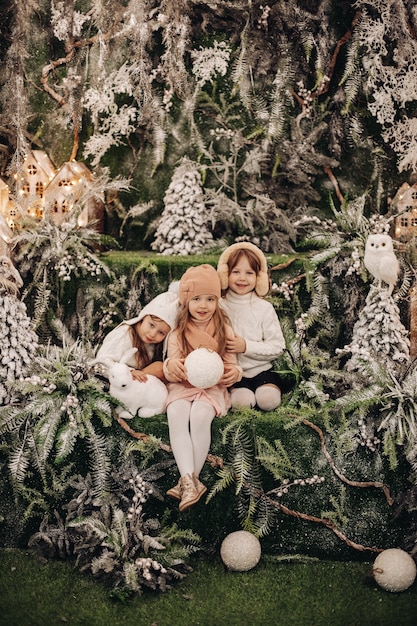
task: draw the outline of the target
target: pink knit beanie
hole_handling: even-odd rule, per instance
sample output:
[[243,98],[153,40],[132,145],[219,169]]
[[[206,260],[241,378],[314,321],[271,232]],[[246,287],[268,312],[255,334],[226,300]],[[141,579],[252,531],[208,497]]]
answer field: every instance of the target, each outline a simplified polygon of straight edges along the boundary
[[193,298],[200,295],[213,295],[220,299],[221,293],[220,280],[217,272],[214,267],[208,264],[188,268],[181,278],[179,286],[179,303],[185,306]]

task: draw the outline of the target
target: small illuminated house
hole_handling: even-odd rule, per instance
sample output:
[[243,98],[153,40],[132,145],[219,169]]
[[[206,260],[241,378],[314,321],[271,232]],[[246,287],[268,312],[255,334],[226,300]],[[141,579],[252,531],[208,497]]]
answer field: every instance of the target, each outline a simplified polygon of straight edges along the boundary
[[13,232],[6,221],[6,220],[0,212],[0,256],[10,256],[10,250],[9,246],[12,240]]
[[43,150],[31,150],[26,156],[19,171],[15,175],[16,188],[17,196],[22,207],[30,215],[34,217],[43,217],[45,190],[55,175],[56,170],[48,155]]
[[[51,213],[51,217],[56,224],[60,224],[67,219],[68,214],[86,191],[93,179],[92,174],[85,164],[77,161],[71,161],[63,164],[45,190],[45,204]],[[78,218],[78,225],[84,227],[88,224],[101,232],[103,227],[104,202],[96,198],[92,197],[87,199],[84,203],[83,209]]]
[[0,178],[0,215],[9,228],[13,229],[17,219],[18,219],[21,214],[20,209],[16,205],[10,198],[9,193],[9,188],[7,184]]
[[40,150],[32,150],[26,156],[20,168],[14,177],[16,198],[13,202],[9,198],[9,189],[5,183],[0,184],[0,211],[11,228],[25,215],[38,219],[43,219],[46,210],[52,219],[58,226],[68,219],[68,214],[81,199],[83,208],[78,218],[78,226],[94,228],[99,232],[103,232],[104,226],[104,200],[88,192],[93,179],[93,175],[84,163],[74,161],[66,162],[57,170],[45,152]]
[[393,200],[393,204],[398,215],[395,219],[394,228],[394,238],[399,241],[405,243],[417,236],[417,183],[411,186],[407,183],[404,183],[399,189]]
[[7,207],[9,200],[9,188],[7,184],[0,178],[0,212],[4,217],[4,212],[7,208]]

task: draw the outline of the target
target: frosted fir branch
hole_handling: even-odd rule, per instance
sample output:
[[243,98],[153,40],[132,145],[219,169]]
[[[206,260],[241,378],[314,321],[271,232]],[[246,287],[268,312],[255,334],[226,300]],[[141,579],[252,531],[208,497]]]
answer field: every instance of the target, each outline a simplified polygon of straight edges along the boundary
[[127,223],[134,219],[139,218],[145,215],[151,211],[155,206],[153,201],[141,203],[129,208],[121,223],[119,231],[121,236],[123,235]]
[[132,75],[137,71],[136,65],[129,65],[126,61],[121,67],[108,74],[103,76],[99,82],[99,86],[88,89],[85,93],[83,99],[83,105],[93,115],[93,120],[97,119],[98,115],[104,113],[109,114],[114,112],[115,104],[115,94],[122,94],[132,95],[134,87],[132,79]]
[[51,9],[51,24],[54,36],[61,41],[65,41],[73,37],[80,37],[84,23],[90,20],[92,16],[83,14],[76,10],[70,5],[70,10],[67,8],[66,3],[62,2],[52,2]]
[[135,129],[135,123],[140,111],[134,106],[123,105],[119,107],[116,101],[116,94],[125,94],[132,97],[134,86],[132,76],[137,70],[136,65],[130,65],[126,62],[121,67],[104,77],[98,87],[92,87],[84,93],[83,107],[91,113],[95,128],[95,132],[85,144],[83,152],[84,158],[92,157],[92,167],[97,166],[104,154],[113,146],[120,145],[126,136],[130,135]]
[[38,338],[34,330],[30,319],[27,314],[26,305],[14,296],[4,295],[0,293],[0,405],[6,405],[12,398],[12,384],[25,374],[36,354],[38,346]]
[[228,69],[228,64],[231,53],[231,48],[227,43],[223,42],[214,41],[214,45],[210,48],[200,48],[200,50],[192,51],[191,55],[194,61],[192,71],[197,80],[198,85],[201,86],[208,82],[212,82],[217,74],[224,76]]
[[391,145],[398,155],[398,168],[400,172],[407,170],[416,171],[417,169],[417,119],[413,118],[403,118],[403,120],[397,123],[395,136],[392,136],[392,131],[384,131],[383,136],[386,141],[391,143]]
[[[415,170],[417,166],[417,144],[415,140],[415,131],[416,125],[413,118],[405,113],[406,107],[416,102],[416,94],[417,84],[415,68],[415,60],[417,52],[417,40],[412,34],[406,7],[402,2],[393,2],[387,3],[379,0],[364,2],[356,2],[355,6],[363,8],[363,14],[354,37],[354,45],[360,48],[362,65],[365,71],[366,81],[364,88],[367,93],[368,109],[381,126],[383,140],[394,149],[398,158],[397,167],[400,172],[408,169]],[[372,15],[367,10],[367,5],[373,8]]]
[[[413,458],[417,439],[417,421],[416,417],[417,401],[417,372],[412,363],[403,377],[396,377],[393,373],[389,372],[390,379],[386,386],[386,390],[382,396],[382,407],[381,414],[382,418],[378,430],[385,431],[384,438],[384,444],[389,437],[394,445],[404,446],[407,458],[411,455]],[[396,458],[395,446],[390,453]]]
[[134,107],[123,106],[118,112],[103,119],[99,126],[99,131],[90,137],[84,146],[83,155],[86,159],[91,158],[91,163],[92,167],[98,166],[102,157],[111,147],[121,145],[126,137],[135,131],[135,127],[134,122],[138,112]]

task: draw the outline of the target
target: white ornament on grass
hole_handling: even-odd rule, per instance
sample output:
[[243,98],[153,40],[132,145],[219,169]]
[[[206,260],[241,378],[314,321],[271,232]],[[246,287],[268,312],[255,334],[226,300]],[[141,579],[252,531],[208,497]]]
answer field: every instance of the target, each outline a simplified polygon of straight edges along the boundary
[[413,584],[416,577],[417,569],[415,561],[409,553],[397,548],[390,548],[380,553],[375,559],[371,573],[378,585],[387,591],[398,592],[406,590]]
[[236,571],[249,571],[257,565],[261,556],[261,546],[259,540],[254,535],[247,531],[237,531],[228,535],[222,542],[220,552],[221,558],[224,564],[229,570]]
[[193,350],[186,358],[184,364],[187,371],[187,379],[189,383],[195,387],[206,389],[217,384],[224,373],[224,366],[223,361],[218,353],[207,348],[203,347]]

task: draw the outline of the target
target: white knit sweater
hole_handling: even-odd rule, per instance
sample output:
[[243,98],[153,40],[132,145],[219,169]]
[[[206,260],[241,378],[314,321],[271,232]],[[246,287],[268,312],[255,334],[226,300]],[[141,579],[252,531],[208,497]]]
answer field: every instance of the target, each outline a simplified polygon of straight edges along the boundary
[[[122,322],[107,335],[97,353],[96,359],[100,361],[105,361],[107,360],[119,362],[126,351],[133,347],[130,332],[130,327],[134,325],[148,315],[153,315],[166,322],[172,330],[175,326],[178,307],[178,296],[176,292],[167,291],[157,296],[144,306],[137,317]],[[155,347],[152,343],[145,346],[145,347],[151,359],[153,358]],[[136,357],[134,354],[127,363],[131,367],[137,369],[137,364]],[[166,343],[167,337],[164,343],[164,348]]]
[[244,338],[246,342],[246,351],[237,355],[239,365],[243,368],[243,377],[252,378],[258,374],[271,368],[274,360],[280,356],[285,348],[285,342],[280,323],[273,305],[269,302],[259,297],[254,291],[248,294],[240,296],[229,290],[219,303],[227,314],[236,335]]

